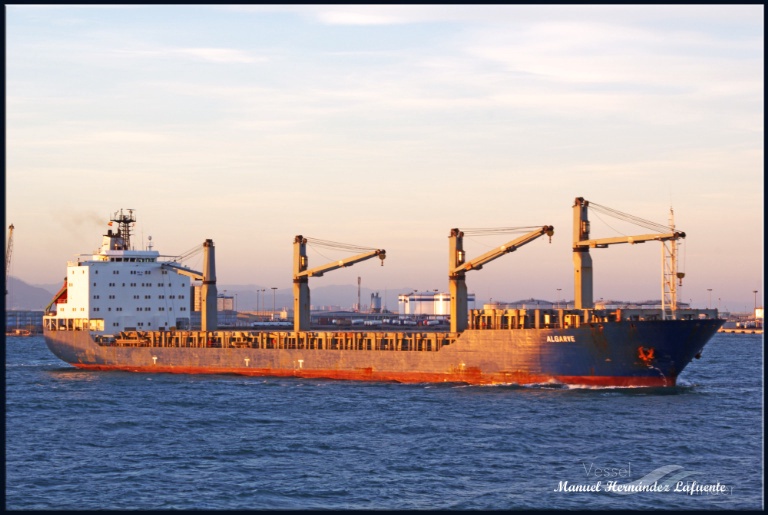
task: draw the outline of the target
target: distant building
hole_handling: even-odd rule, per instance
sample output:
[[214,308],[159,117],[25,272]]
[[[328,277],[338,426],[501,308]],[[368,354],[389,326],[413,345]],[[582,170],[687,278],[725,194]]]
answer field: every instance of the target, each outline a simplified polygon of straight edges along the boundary
[[[237,325],[237,313],[235,303],[235,297],[221,293],[217,297],[217,322],[220,327],[233,327]],[[192,305],[193,309],[191,319],[192,327],[199,329],[201,325],[202,289],[200,285],[192,285]]]
[[[554,302],[540,299],[531,298],[508,302],[504,301],[490,302],[483,305],[483,309],[574,309],[574,300]],[[594,309],[661,309],[661,300],[648,300],[636,302],[631,302],[616,300],[607,300],[599,299],[594,302]],[[677,304],[678,309],[689,309],[689,303],[679,302]]]
[[[446,293],[430,292],[415,292],[407,294],[402,294],[398,296],[398,311],[400,316],[446,316],[450,315],[450,294]],[[475,294],[468,294],[468,299],[469,309],[474,309],[475,298]]]
[[341,311],[341,306],[337,305],[324,305],[320,306],[312,305],[310,307],[311,311]]
[[378,292],[371,294],[371,313],[379,313],[381,312],[381,308],[382,302]]
[[[217,295],[217,311],[235,311],[235,297],[220,293]],[[192,285],[193,295],[192,294],[193,301],[193,311],[201,311],[202,301],[202,286],[198,285]]]
[[217,298],[217,311],[235,311],[234,301],[234,297],[221,294],[219,294]]
[[6,311],[6,331],[20,329],[29,331],[32,333],[42,333],[43,327],[43,318],[44,312],[41,310],[12,310],[10,311]]
[[498,309],[502,310],[507,309],[551,309],[566,308],[566,303],[555,303],[543,300],[531,298],[512,302],[499,301],[495,302],[490,302],[483,305],[483,309]]

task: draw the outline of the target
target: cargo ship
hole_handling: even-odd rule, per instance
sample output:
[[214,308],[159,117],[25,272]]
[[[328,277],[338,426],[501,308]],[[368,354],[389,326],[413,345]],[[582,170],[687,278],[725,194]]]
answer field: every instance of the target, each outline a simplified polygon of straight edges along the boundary
[[[578,197],[574,206],[574,261],[576,280],[574,307],[567,309],[467,309],[466,272],[481,269],[484,264],[554,231],[551,226],[542,226],[473,260],[467,260],[463,248],[464,231],[452,229],[449,238],[450,331],[419,327],[396,330],[315,330],[310,324],[308,279],[374,257],[385,259],[386,251],[374,248],[348,259],[309,269],[306,252],[307,237],[294,237],[294,322],[292,331],[219,329],[217,325],[215,250],[212,239],[203,242],[203,273],[185,267],[176,260],[165,260],[150,246],[139,251],[131,246],[131,229],[136,222],[133,210],[115,212],[99,249],[68,263],[66,281],[44,311],[44,336],[47,346],[60,359],[80,369],[129,371],[147,373],[226,374],[419,383],[451,382],[471,384],[550,384],[628,387],[674,387],[680,373],[695,358],[699,358],[705,345],[723,324],[715,310],[678,309],[673,301],[656,309],[595,309],[592,299],[590,248],[600,248],[621,241],[589,240],[588,202]],[[200,328],[192,326],[191,280],[200,281]],[[652,241],[673,242],[685,235],[675,231],[634,237],[632,242]],[[673,273],[667,284],[672,290],[679,274]]]

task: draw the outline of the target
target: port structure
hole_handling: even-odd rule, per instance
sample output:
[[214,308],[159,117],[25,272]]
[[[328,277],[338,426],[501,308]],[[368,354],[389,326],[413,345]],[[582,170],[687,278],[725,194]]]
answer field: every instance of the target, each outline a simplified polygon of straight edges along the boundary
[[12,223],[9,227],[8,239],[7,243],[6,252],[5,280],[6,290],[5,289],[6,296],[8,293],[8,289],[7,291],[9,272],[10,268],[12,251],[13,247],[13,236],[14,226]]
[[[310,293],[308,281],[310,277],[321,277],[327,272],[350,266],[356,263],[378,256],[383,267],[383,261],[386,257],[386,251],[382,249],[377,249],[310,238],[297,235],[294,239],[293,289],[294,297],[294,332],[308,331],[310,327]],[[310,269],[308,267],[308,259],[306,248],[308,243],[314,245],[340,250],[366,251],[348,258],[332,262]]]
[[463,247],[463,239],[465,234],[492,234],[530,229],[530,227],[522,228],[470,229],[462,231],[457,228],[451,229],[449,237],[449,264],[450,320],[450,332],[457,333],[466,330],[468,326],[468,298],[465,277],[466,272],[473,270],[480,270],[486,264],[504,255],[512,252],[544,235],[549,236],[550,240],[554,232],[553,226],[546,225],[537,228],[518,238],[508,242],[470,261],[466,261],[466,256]]
[[[593,288],[593,275],[592,260],[589,252],[591,248],[606,248],[610,245],[619,244],[637,244],[649,241],[659,241],[663,243],[669,241],[675,242],[686,237],[685,232],[674,230],[674,222],[670,220],[670,227],[646,220],[588,201],[581,197],[576,197],[573,207],[573,253],[574,275],[574,309],[589,309],[594,308]],[[590,206],[604,214],[654,230],[660,231],[658,234],[646,234],[596,239],[590,239],[590,224],[588,216],[588,210]],[[676,245],[672,251],[672,259],[675,264],[669,267],[674,269],[673,275],[682,278],[676,272]],[[676,309],[676,297],[673,293],[671,306],[673,313]],[[667,288],[664,277],[662,277],[663,289]],[[663,244],[662,253],[666,252]],[[663,265],[662,276],[665,274]],[[671,285],[674,289],[674,280]]]

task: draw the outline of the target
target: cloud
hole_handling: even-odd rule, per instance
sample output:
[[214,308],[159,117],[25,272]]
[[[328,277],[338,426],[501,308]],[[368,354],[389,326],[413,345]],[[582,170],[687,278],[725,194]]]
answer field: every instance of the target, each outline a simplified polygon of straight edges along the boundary
[[397,23],[405,23],[405,21],[393,16],[389,16],[378,14],[369,14],[357,12],[350,12],[331,11],[327,12],[322,12],[318,14],[318,19],[324,23],[335,25],[385,25]]
[[121,53],[129,55],[168,58],[190,58],[194,60],[218,63],[250,63],[263,62],[267,60],[265,57],[252,55],[251,53],[242,50],[230,48],[193,48],[167,48],[155,50],[122,50]]
[[[279,253],[291,251],[283,240],[300,231],[368,244],[368,234],[385,234],[393,253],[385,268],[407,278],[425,268],[392,267],[428,234],[436,239],[434,259],[440,261],[447,224],[507,220],[512,225],[536,220],[568,228],[572,198],[578,194],[639,215],[638,199],[659,204],[662,219],[670,196],[694,249],[696,236],[737,228],[732,238],[744,242],[739,254],[758,263],[740,268],[734,292],[760,267],[762,225],[763,47],[762,6],[503,6],[355,5],[231,6],[136,8],[132,12],[25,8],[13,7],[9,27],[8,80],[8,211],[20,227],[48,205],[66,213],[69,201],[106,212],[116,203],[159,210],[149,220],[162,226],[162,210],[192,202],[227,210],[227,220],[267,221],[261,247],[269,248],[272,236],[279,240]],[[218,240],[241,241],[243,229],[202,214],[188,229],[164,228],[178,242],[204,231]],[[68,234],[61,244],[78,252],[91,246],[90,230],[81,241]],[[731,259],[727,243],[709,244],[713,259]],[[60,271],[59,258],[43,268],[30,262],[28,269]],[[221,263],[234,263],[249,250],[240,248]],[[440,209],[445,198],[457,199],[458,209]],[[570,256],[565,235],[563,256]],[[105,183],[119,186],[104,193]]]
[[629,5],[598,6],[584,5],[571,6],[507,5],[301,5],[297,6],[216,6],[217,9],[233,10],[252,13],[294,13],[330,25],[375,25],[452,23],[507,24],[521,27],[526,25],[551,22],[590,22],[598,19],[605,24],[628,25],[653,23],[663,20],[667,24],[689,24],[699,22],[751,23],[758,28],[762,17],[762,6],[738,5],[713,5],[709,6],[665,5],[661,6]]
[[242,50],[223,48],[184,48],[180,49],[169,50],[169,53],[183,56],[187,56],[206,61],[224,63],[252,63],[266,60],[263,58],[257,58]]

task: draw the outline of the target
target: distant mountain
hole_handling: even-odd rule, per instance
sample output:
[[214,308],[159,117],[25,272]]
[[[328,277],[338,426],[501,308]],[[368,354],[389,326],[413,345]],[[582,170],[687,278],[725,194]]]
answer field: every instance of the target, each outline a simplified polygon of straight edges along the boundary
[[7,291],[5,305],[7,310],[43,310],[53,297],[61,285],[46,285],[36,286],[30,285],[14,277],[9,277],[8,282],[5,287]]

